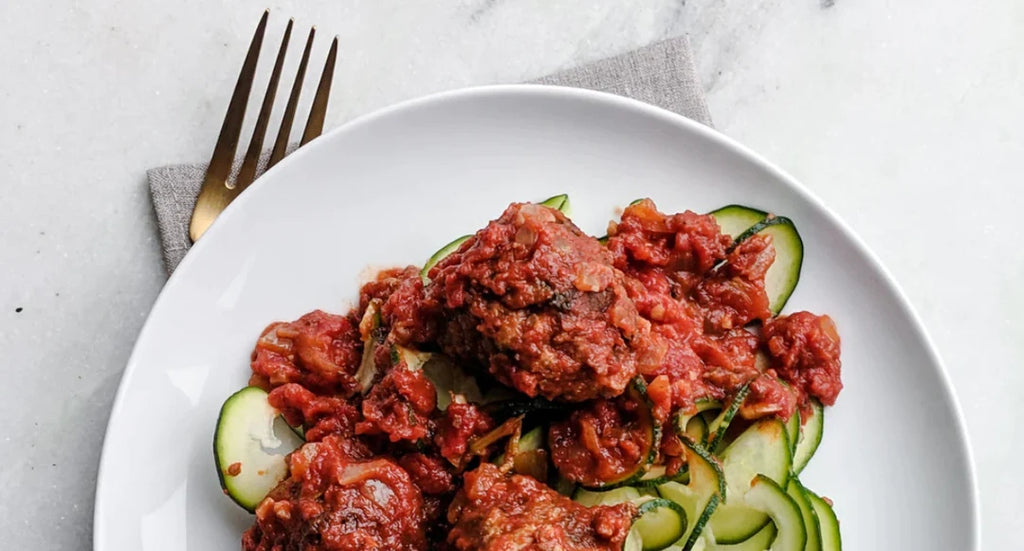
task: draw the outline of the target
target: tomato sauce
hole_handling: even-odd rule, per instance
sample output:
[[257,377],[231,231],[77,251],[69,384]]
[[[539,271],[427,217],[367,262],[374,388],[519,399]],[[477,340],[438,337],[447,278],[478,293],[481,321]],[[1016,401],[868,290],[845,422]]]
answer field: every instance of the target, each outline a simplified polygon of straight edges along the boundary
[[834,323],[829,316],[819,316],[806,312],[798,312],[788,316],[781,316],[767,322],[764,327],[764,336],[776,370],[782,378],[788,381],[804,395],[817,398],[825,405],[833,405],[843,386],[841,382],[840,339]]
[[251,365],[253,374],[249,384],[268,390],[287,383],[298,383],[310,390],[322,394],[350,396],[356,386],[353,378],[361,359],[361,345],[357,325],[351,318],[315,310],[290,323],[277,322],[268,326],[260,337],[253,352]]
[[387,436],[391,442],[407,441],[412,442],[430,438],[433,434],[433,422],[431,418],[436,405],[436,392],[434,386],[421,371],[416,371],[400,366],[389,371],[380,382],[373,386],[370,392],[362,402],[363,420],[356,425],[355,433],[369,435],[382,434]]
[[653,426],[649,413],[637,411],[644,406],[623,397],[615,400],[596,400],[587,408],[574,411],[568,420],[553,424],[549,432],[549,443],[551,447],[553,463],[561,475],[572,481],[595,487],[605,482],[621,480],[636,472],[648,461],[654,442]]
[[470,441],[475,438],[484,435],[495,427],[494,421],[475,404],[452,402],[439,422],[439,428],[435,438],[435,442],[439,449],[439,453],[453,465],[463,465],[468,459],[467,453]]
[[[290,475],[257,507],[255,524],[243,536],[243,550],[392,549],[405,550],[620,549],[637,510],[631,505],[585,508],[528,475],[508,473],[515,461],[495,467],[473,449],[497,450],[487,439],[505,418],[492,418],[482,406],[455,395],[445,411],[437,409],[437,389],[420,368],[395,355],[396,346],[445,355],[489,386],[505,386],[523,395],[572,404],[571,413],[550,421],[546,452],[562,477],[594,486],[623,478],[656,456],[671,474],[682,467],[683,450],[668,419],[674,410],[694,412],[697,399],[729,400],[746,385],[750,391],[739,412],[746,420],[775,415],[786,419],[813,398],[831,406],[842,388],[839,337],[831,318],[803,312],[773,318],[763,280],[776,255],[770,236],[757,235],[734,247],[711,216],[693,213],[663,214],[647,199],[625,208],[620,220],[609,225],[606,244],[583,233],[558,210],[517,202],[430,270],[427,284],[415,267],[385,270],[361,289],[359,306],[344,316],[314,311],[292,322],[275,322],[265,329],[253,350],[251,383],[269,391],[269,400],[293,426],[303,426],[308,443],[289,457]],[[373,386],[366,390],[354,379],[363,361],[364,341],[373,341]],[[627,389],[637,376],[648,384],[642,405]],[[381,323],[358,327],[372,303]],[[650,429],[651,418],[667,431],[659,446]]]
[[343,440],[336,436],[327,436],[322,441],[307,444],[289,456],[290,475],[257,506],[255,523],[242,537],[242,549],[253,551],[276,551],[286,549],[309,551],[361,551],[365,549],[416,551],[427,549],[426,523],[421,492],[412,482],[408,473],[391,460],[380,457],[365,461],[355,460],[346,453]]
[[612,266],[610,253],[595,239],[583,233],[559,211],[534,204],[513,204],[500,216],[431,270],[432,283],[426,295],[437,301],[452,323],[443,324],[438,344],[449,355],[487,368],[499,381],[527,395],[572,401],[619,395],[636,372],[630,341],[644,334],[648,326],[639,318],[625,288],[623,274]]
[[529,476],[517,475],[508,476],[493,465],[485,463],[475,470],[466,474],[464,486],[449,509],[448,519],[452,526],[446,541],[457,551],[509,550],[621,551],[632,522],[637,514],[636,506],[630,503],[588,508],[578,504]]

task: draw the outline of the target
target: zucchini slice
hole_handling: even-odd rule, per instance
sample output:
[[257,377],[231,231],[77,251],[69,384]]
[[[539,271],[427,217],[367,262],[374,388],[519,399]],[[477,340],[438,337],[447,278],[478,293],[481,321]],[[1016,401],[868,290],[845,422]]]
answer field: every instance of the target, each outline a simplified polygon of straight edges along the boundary
[[788,483],[792,461],[785,425],[776,418],[760,420],[745,430],[722,453],[722,466],[727,486],[728,498],[718,509],[710,521],[711,530],[717,542],[729,544],[738,543],[752,537],[769,522],[768,514],[751,508],[745,501],[745,495],[748,491],[750,482],[756,476],[765,476],[783,487]]
[[[549,452],[544,446],[546,427],[538,426],[529,431],[524,435],[518,438],[515,445],[515,454],[512,459],[512,471],[519,474],[528,475],[539,481],[547,481],[549,469]],[[491,462],[501,467],[506,462],[507,452],[502,452]]]
[[453,396],[461,396],[467,403],[483,403],[484,397],[475,378],[456,364],[449,358],[441,354],[434,353],[422,363],[423,374],[433,383],[436,392],[437,408],[442,411],[446,410],[450,404]]
[[629,486],[625,486],[609,490],[595,491],[578,488],[573,495],[574,501],[587,507],[632,502],[638,506],[639,515],[632,526],[624,549],[632,549],[644,551],[659,551],[667,548],[683,536],[687,523],[687,515],[683,507],[672,501],[658,497],[656,492],[652,496],[650,491]]
[[703,545],[702,532],[726,494],[726,485],[721,464],[701,446],[690,441],[686,438],[680,438],[685,448],[690,478],[688,483],[668,482],[658,487],[658,492],[660,496],[676,503],[684,509],[688,519],[694,519],[688,524],[686,533],[677,541],[683,543],[683,549],[689,551]]
[[805,489],[805,493],[820,523],[820,532],[822,544],[821,551],[841,551],[842,547],[839,523],[832,507],[823,499],[813,492]]
[[[768,296],[772,313],[777,315],[785,305],[796,286],[801,272],[803,256],[803,242],[793,222],[789,218],[769,214],[759,210],[737,205],[730,205],[709,213],[716,219],[725,234],[732,236],[734,240],[730,250],[748,238],[759,233],[765,233],[772,236],[776,255],[775,260],[765,275],[765,286]],[[745,224],[746,230],[737,230]],[[752,219],[757,221],[748,224]]]
[[426,378],[435,386],[437,408],[444,412],[450,404],[453,396],[461,396],[466,402],[475,403],[481,403],[485,400],[475,378],[453,362],[449,357],[439,353],[421,351],[399,345],[392,345],[391,352],[392,362],[395,366],[404,361],[408,369],[415,371],[422,371]]
[[556,492],[564,496],[572,498],[580,488],[576,483],[557,474],[554,478],[554,483],[551,485]]
[[426,363],[433,358],[434,353],[421,351],[399,345],[392,345],[390,351],[392,365],[396,366],[404,361],[408,370],[413,371],[421,371]]
[[592,507],[600,505],[612,505],[629,501],[636,501],[642,497],[640,490],[636,488],[628,486],[602,491],[593,491],[582,488],[577,488],[572,497],[573,501],[578,503],[587,507]]
[[715,210],[709,213],[718,223],[722,233],[734,239],[734,240],[748,229],[762,221],[767,217],[768,213],[763,211],[740,205],[732,204]]
[[818,449],[823,435],[824,421],[824,412],[822,404],[817,399],[811,399],[811,415],[806,419],[801,419],[800,437],[793,452],[793,466],[794,473],[798,474],[802,471]]
[[730,423],[737,413],[748,395],[750,389],[749,383],[740,388],[727,408],[722,411],[713,421],[708,424],[708,440],[706,440],[708,450],[715,452],[723,442]]
[[540,449],[545,449],[546,427],[542,426],[537,426],[526,433],[519,439],[518,446],[518,452],[532,451]]
[[799,410],[798,407],[786,422],[786,430],[790,445],[791,453],[794,457],[794,464],[795,462],[796,447],[800,439],[801,421]]
[[806,532],[806,542],[805,551],[822,551],[822,543],[820,529],[820,525],[816,512],[813,508],[807,495],[807,491],[796,477],[791,477],[788,485],[786,491],[792,500],[796,503],[800,510]]
[[556,209],[560,211],[568,217],[571,211],[571,203],[567,194],[560,194],[551,197],[539,203],[541,205]]
[[794,224],[789,218],[782,217],[767,218],[763,223],[764,227],[756,233],[765,233],[772,236],[776,252],[776,259],[765,275],[765,287],[768,295],[771,312],[776,315],[780,313],[796,287],[801,273],[803,256],[803,242]]
[[257,387],[247,387],[230,396],[221,408],[214,437],[214,457],[221,486],[230,498],[251,513],[274,487],[288,475],[287,455],[304,443],[288,426],[279,412],[268,403],[267,392]]
[[[703,398],[695,401],[693,407],[689,410],[685,411],[681,409],[677,411],[673,421],[677,434],[687,433],[690,420],[696,417],[700,417],[704,420],[702,414],[716,410],[722,409],[723,405],[717,400],[709,398]],[[706,442],[704,438],[695,442]],[[707,424],[705,419],[705,426]]]
[[683,508],[674,502],[666,499],[646,496],[637,502],[640,515],[631,528],[631,537],[634,533],[642,542],[641,547],[642,551],[660,551],[667,548],[681,538],[685,532],[687,524],[687,517]]
[[421,278],[424,284],[429,282],[428,273],[438,262],[457,250],[463,243],[473,237],[473,235],[463,235],[450,242],[442,247],[431,256],[424,265],[420,272]]
[[806,533],[800,509],[797,505],[775,481],[763,475],[757,475],[753,481],[745,497],[747,503],[752,507],[768,515],[779,532],[768,551],[804,551],[806,543]]
[[710,551],[765,551],[770,548],[777,535],[777,530],[774,523],[770,522],[754,535],[754,536],[736,544],[721,544],[717,543],[708,545],[707,550]]
[[686,483],[689,479],[689,473],[685,466],[678,472],[670,476],[667,473],[667,469],[665,465],[652,465],[645,474],[630,485],[640,488],[653,488],[670,481]]
[[689,436],[694,442],[706,442],[709,437],[709,427],[706,421],[699,415],[691,418],[687,423],[685,427],[685,434]]

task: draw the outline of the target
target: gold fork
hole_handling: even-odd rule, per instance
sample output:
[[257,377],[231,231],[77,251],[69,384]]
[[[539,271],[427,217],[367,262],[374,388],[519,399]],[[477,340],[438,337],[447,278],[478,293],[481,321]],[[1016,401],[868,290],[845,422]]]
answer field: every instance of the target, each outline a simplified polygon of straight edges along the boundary
[[[268,9],[260,20],[244,61],[191,218],[189,232],[192,242],[197,241],[228,204],[251,184],[255,177],[294,21],[289,20],[280,46],[249,145],[236,178],[232,183],[230,177],[269,15]],[[285,156],[315,34],[315,26],[309,33],[268,163],[268,169]],[[333,39],[300,142],[300,147],[322,133],[337,54],[338,38]]]

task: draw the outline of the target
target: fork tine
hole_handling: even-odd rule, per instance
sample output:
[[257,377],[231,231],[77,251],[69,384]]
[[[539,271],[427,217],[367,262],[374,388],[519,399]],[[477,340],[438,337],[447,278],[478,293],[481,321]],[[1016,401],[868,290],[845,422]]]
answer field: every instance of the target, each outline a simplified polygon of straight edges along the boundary
[[247,151],[234,187],[237,193],[243,191],[254,180],[273,106],[279,81],[286,55],[294,20],[290,19],[286,27],[275,63]]
[[287,104],[268,164],[268,168],[273,166],[285,156],[291,129],[294,119],[315,35],[315,27],[312,27],[309,33]]
[[338,38],[335,37],[330,48],[307,122],[300,144],[304,145],[321,134],[323,130],[331,86],[332,85],[338,47]]
[[229,176],[240,136],[243,121],[267,24],[269,13],[266,9],[259,23],[250,45],[229,104],[197,202],[197,207],[191,218],[189,232],[192,241],[196,242],[231,199],[223,190]]

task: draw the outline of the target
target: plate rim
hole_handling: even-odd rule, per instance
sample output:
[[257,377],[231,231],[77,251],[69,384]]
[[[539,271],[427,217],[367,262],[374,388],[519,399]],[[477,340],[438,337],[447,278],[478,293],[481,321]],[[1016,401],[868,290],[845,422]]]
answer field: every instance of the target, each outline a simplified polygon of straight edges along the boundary
[[[265,176],[302,161],[312,151],[326,147],[339,136],[372,124],[377,120],[437,104],[456,102],[490,96],[520,95],[594,102],[633,111],[684,127],[698,137],[745,159],[777,178],[823,214],[856,249],[868,260],[881,276],[882,281],[897,298],[898,306],[908,314],[912,331],[923,343],[928,358],[938,376],[943,399],[951,408],[955,418],[955,430],[967,467],[972,551],[981,551],[981,513],[976,463],[963,411],[945,364],[919,315],[900,285],[880,259],[854,231],[820,199],[797,179],[747,146],[713,128],[666,109],[634,99],[606,92],[565,86],[534,84],[495,84],[460,88],[408,99],[356,117],[330,130],[285,158],[254,181],[250,188],[261,188],[269,180]],[[139,343],[147,338],[152,326],[153,313],[165,302],[170,290],[177,287],[183,270],[195,262],[206,248],[207,239],[194,244],[164,284],[153,303],[135,339],[121,375],[104,430],[96,477],[93,504],[92,535],[94,551],[112,551],[105,544],[106,536],[103,521],[106,500],[102,489],[110,453],[110,428],[124,404],[124,396],[137,371]],[[218,232],[220,227],[247,203],[254,192],[248,192],[232,202],[217,218],[206,233]]]

